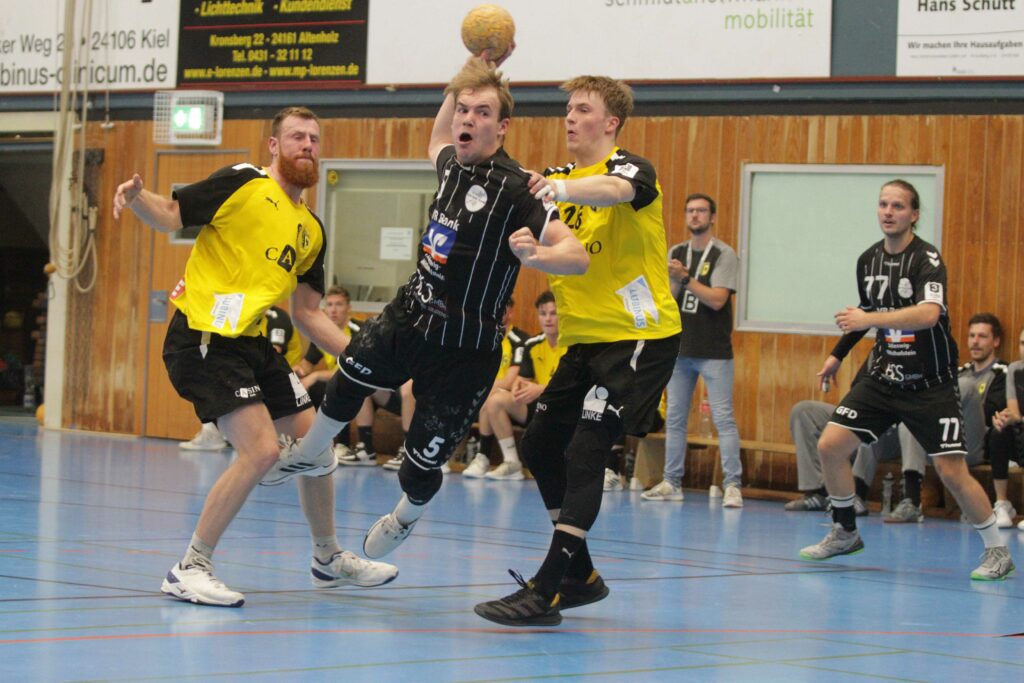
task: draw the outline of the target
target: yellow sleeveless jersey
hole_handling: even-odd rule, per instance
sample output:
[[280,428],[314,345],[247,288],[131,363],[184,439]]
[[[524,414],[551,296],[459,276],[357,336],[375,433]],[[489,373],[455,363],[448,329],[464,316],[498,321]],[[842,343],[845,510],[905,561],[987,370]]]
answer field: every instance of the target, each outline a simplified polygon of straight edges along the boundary
[[566,202],[559,203],[561,217],[587,249],[591,262],[586,273],[580,276],[548,276],[551,288],[556,298],[559,320],[559,343],[567,347],[579,343],[596,343],[635,339],[662,339],[681,332],[680,315],[670,290],[667,268],[667,243],[662,212],[662,193],[653,167],[647,160],[616,147],[607,158],[589,167],[577,168],[574,164],[544,171],[547,178],[572,180],[597,175],[612,175],[625,179],[635,187],[634,200],[607,207],[582,206]]
[[320,292],[324,291],[323,254],[325,243],[324,229],[318,218],[302,202],[295,204],[266,170],[246,163],[218,170],[206,180],[178,189],[173,195],[178,201],[184,225],[203,225],[185,267],[185,275],[171,295],[171,301],[187,316],[190,329],[213,332],[227,337],[258,336],[264,313],[269,307],[294,291],[299,281],[305,282]]
[[560,338],[558,344],[554,347],[550,346],[547,341],[545,335],[541,334],[528,340],[524,346],[523,358],[520,367],[520,376],[526,379],[530,379],[540,385],[548,385],[562,357],[567,352],[567,347],[562,344]]

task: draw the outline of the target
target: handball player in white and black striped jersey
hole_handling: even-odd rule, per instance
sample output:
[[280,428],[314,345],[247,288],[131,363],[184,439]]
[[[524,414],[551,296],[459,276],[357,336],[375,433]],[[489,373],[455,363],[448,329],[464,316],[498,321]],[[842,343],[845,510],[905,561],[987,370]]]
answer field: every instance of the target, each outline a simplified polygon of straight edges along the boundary
[[402,542],[442,484],[442,467],[466,434],[490,389],[501,360],[502,317],[522,263],[548,273],[568,275],[585,272],[590,260],[584,248],[559,217],[555,204],[535,198],[528,188],[530,176],[502,148],[513,104],[507,81],[482,58],[471,58],[449,85],[432,130],[428,153],[435,165],[439,182],[422,240],[422,253],[414,274],[377,318],[367,322],[351,341],[330,383],[314,424],[295,457],[320,451],[357,413],[365,397],[380,389],[395,389],[412,378],[416,406],[405,444],[406,455],[398,474],[404,494],[395,510],[381,518],[368,532],[363,549],[369,557],[383,557]]
[[957,380],[957,347],[949,332],[946,269],[937,249],[914,234],[921,204],[916,189],[906,181],[894,180],[882,186],[876,212],[884,237],[858,258],[857,273],[860,307],[848,307],[835,315],[837,324],[844,333],[817,376],[823,379],[834,377],[843,358],[871,327],[877,329],[873,358],[866,378],[855,384],[841,402],[817,443],[833,513],[834,526],[821,542],[801,550],[803,558],[818,560],[861,551],[864,546],[856,527],[854,508],[855,488],[849,457],[861,442],[873,442],[895,422],[903,422],[929,455],[942,480],[985,542],[982,564],[971,573],[972,580],[996,580],[1005,578],[1014,568],[1010,555],[998,532],[992,507],[981,485],[970,475],[966,465],[962,415]]

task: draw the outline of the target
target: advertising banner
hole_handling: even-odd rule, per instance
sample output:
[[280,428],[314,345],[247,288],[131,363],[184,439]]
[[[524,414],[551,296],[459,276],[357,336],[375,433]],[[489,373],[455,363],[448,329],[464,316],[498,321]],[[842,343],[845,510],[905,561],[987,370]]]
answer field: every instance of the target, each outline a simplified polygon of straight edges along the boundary
[[898,25],[897,76],[1024,76],[1024,0],[900,0]]
[[[559,82],[579,74],[597,74],[632,80],[684,80],[782,78],[827,78],[830,74],[832,0],[578,0],[555,2],[548,0],[508,0],[499,3],[515,18],[517,50],[505,69],[518,82]],[[446,83],[468,56],[459,36],[462,19],[480,0],[375,0],[370,4],[367,83],[380,84]]]
[[[21,11],[0,11],[0,94],[58,93],[64,79],[70,77],[81,87],[87,85],[93,91],[157,90],[174,87],[177,68],[179,0],[93,2],[91,17],[81,15],[84,3],[77,3],[79,15],[74,19],[75,35],[69,38],[64,32],[64,0],[33,0],[17,3]],[[63,68],[64,52],[68,49],[74,50],[72,74],[65,74]]]

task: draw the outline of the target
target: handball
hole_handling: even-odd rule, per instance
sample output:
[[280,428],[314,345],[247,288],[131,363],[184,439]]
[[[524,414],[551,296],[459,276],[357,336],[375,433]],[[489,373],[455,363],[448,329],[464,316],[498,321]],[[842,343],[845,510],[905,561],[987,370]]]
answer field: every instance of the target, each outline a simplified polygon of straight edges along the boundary
[[479,55],[486,49],[490,49],[490,59],[495,60],[499,59],[507,53],[513,41],[515,28],[513,19],[507,10],[499,6],[491,4],[485,4],[472,9],[464,18],[461,29],[462,40],[467,49],[474,55]]

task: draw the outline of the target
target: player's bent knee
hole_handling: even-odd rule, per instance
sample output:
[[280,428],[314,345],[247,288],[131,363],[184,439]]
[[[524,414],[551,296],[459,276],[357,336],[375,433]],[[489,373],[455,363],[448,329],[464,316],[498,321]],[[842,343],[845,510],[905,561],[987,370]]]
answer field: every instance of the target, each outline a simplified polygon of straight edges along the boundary
[[430,501],[441,487],[443,479],[443,475],[439,468],[435,469],[424,470],[411,462],[407,456],[399,469],[399,479],[402,490],[414,505],[423,505]]

